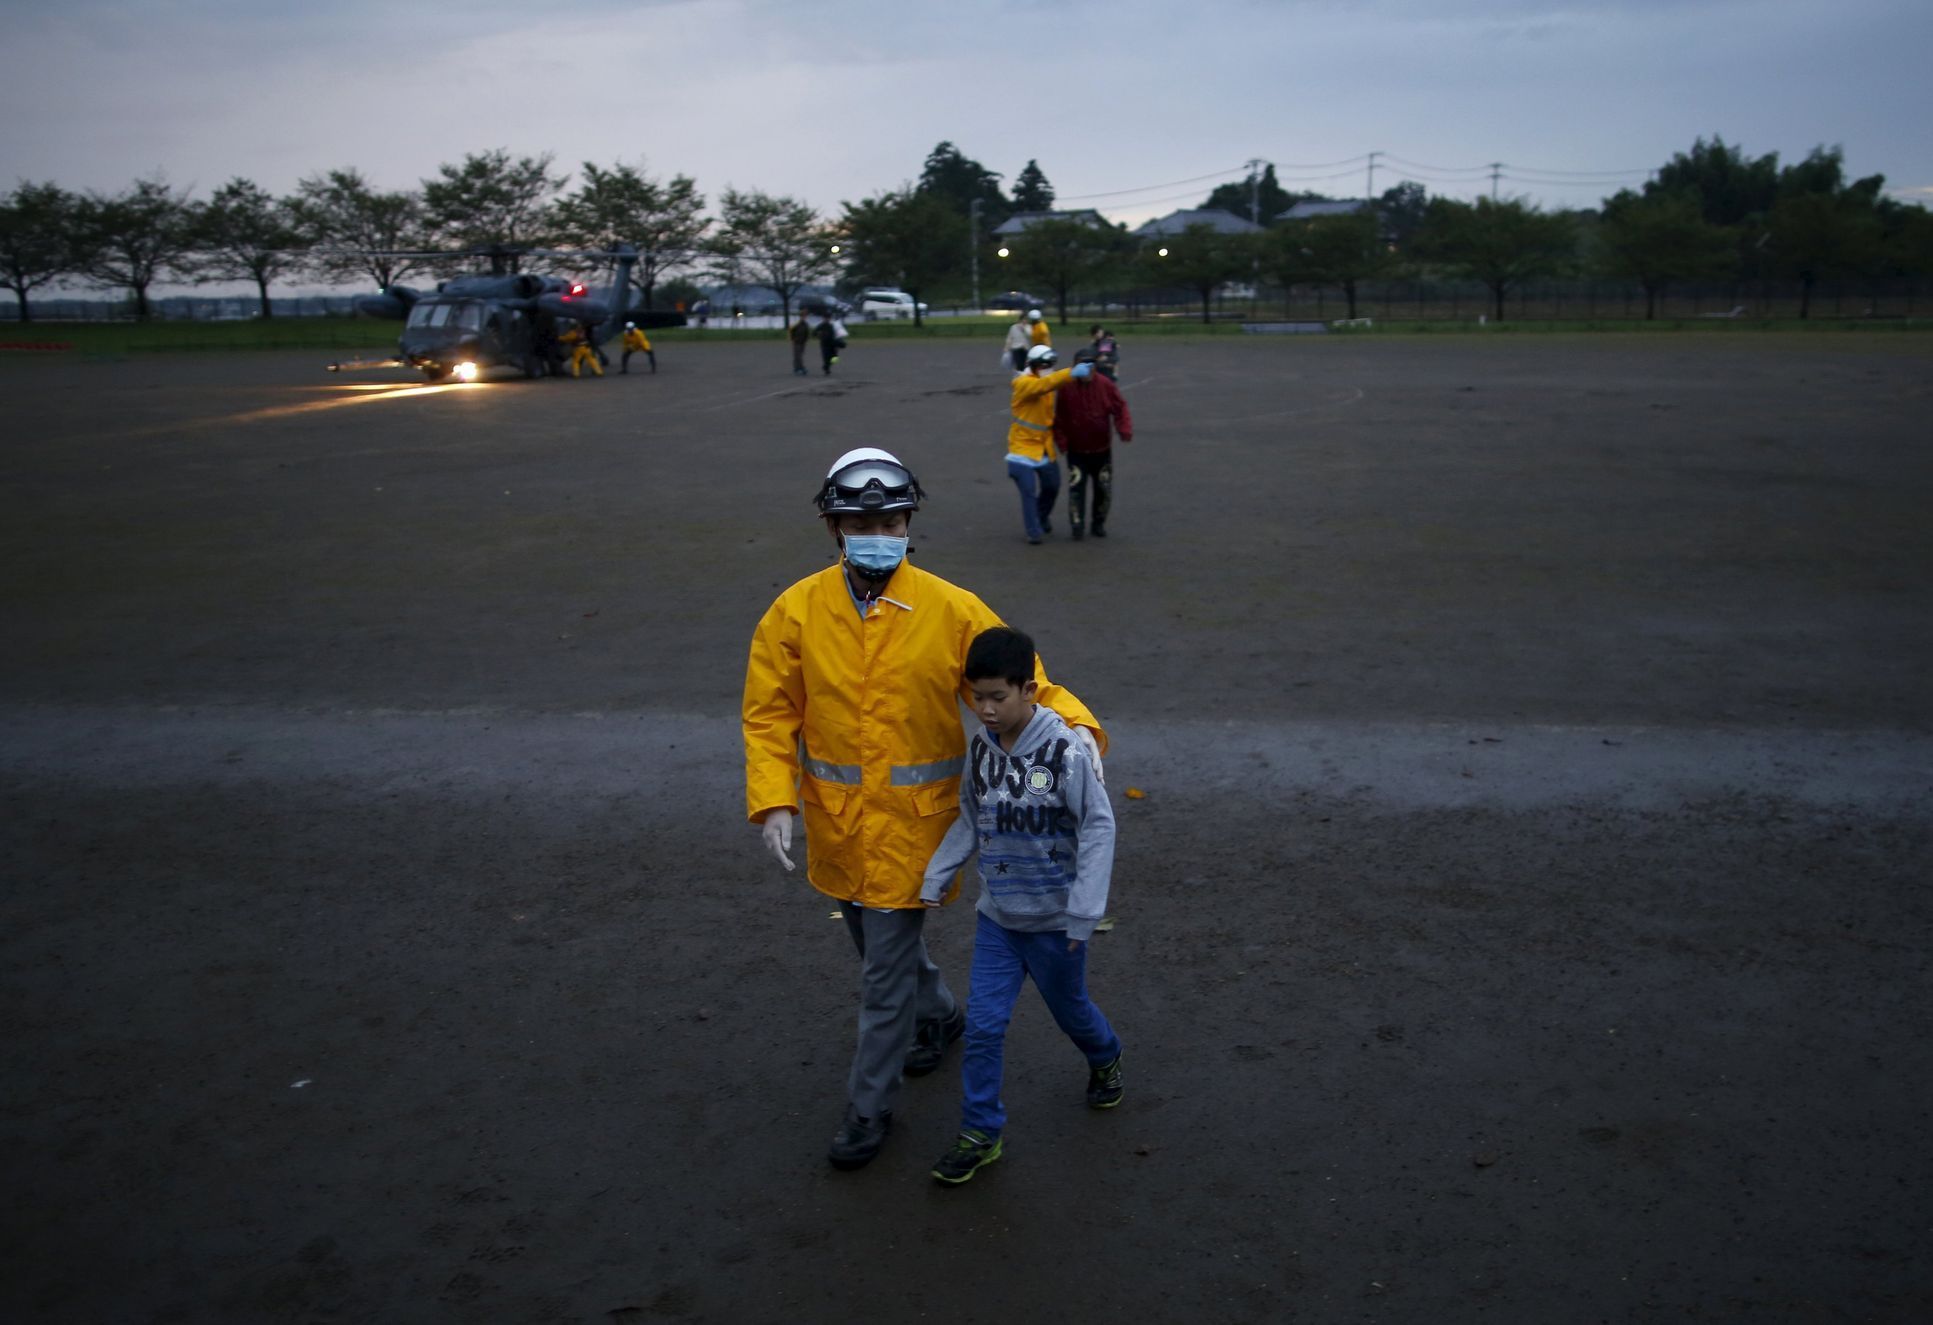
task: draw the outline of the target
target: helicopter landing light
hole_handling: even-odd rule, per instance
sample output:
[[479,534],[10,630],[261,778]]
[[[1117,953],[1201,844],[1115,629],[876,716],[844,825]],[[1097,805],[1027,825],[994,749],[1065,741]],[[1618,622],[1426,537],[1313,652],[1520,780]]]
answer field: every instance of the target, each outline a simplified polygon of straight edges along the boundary
[[476,380],[478,373],[477,365],[472,362],[464,362],[456,365],[453,371],[457,380],[468,383]]

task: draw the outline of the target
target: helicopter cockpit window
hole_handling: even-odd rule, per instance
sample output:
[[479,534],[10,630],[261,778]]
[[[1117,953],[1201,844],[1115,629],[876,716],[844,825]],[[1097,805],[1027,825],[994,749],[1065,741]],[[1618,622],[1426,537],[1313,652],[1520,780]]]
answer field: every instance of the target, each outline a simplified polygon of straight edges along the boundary
[[412,308],[406,325],[417,328],[434,328],[447,327],[475,331],[482,327],[482,307],[474,303],[451,304],[447,303],[429,304],[420,303]]

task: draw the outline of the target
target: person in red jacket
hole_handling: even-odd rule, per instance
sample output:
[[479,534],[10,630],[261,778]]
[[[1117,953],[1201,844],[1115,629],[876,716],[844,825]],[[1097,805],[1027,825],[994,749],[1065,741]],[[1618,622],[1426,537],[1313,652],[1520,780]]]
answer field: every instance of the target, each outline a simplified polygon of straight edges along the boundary
[[[1073,539],[1082,539],[1087,521],[1087,493],[1093,489],[1091,531],[1097,538],[1106,536],[1105,526],[1111,503],[1111,442],[1115,431],[1124,444],[1133,440],[1133,423],[1126,401],[1113,381],[1097,373],[1065,382],[1058,390],[1053,425],[1054,441],[1069,459],[1068,512]],[[1075,354],[1075,364],[1097,362],[1096,351],[1084,348]]]

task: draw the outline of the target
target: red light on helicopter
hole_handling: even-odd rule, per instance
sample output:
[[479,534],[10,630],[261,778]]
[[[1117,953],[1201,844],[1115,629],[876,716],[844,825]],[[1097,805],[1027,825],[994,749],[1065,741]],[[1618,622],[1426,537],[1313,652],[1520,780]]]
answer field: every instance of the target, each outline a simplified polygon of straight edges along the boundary
[[569,293],[569,297],[576,297],[585,294],[587,287],[580,283],[574,283],[571,287]]

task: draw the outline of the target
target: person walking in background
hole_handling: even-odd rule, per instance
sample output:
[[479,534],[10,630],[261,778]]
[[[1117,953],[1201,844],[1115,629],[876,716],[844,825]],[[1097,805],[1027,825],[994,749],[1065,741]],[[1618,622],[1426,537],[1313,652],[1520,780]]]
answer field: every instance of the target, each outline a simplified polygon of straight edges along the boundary
[[1028,323],[1023,315],[1017,314],[1015,320],[1010,326],[1003,347],[1003,361],[1008,364],[1014,373],[1026,372],[1026,355],[1032,344]]
[[838,352],[844,345],[842,327],[828,310],[815,331],[822,357],[822,374],[829,375],[838,359]]
[[807,321],[805,313],[801,310],[788,332],[792,349],[793,371],[795,375],[808,375],[804,362],[805,353],[812,336],[812,330]]
[[[1053,438],[1068,458],[1068,516],[1072,539],[1081,540],[1087,520],[1087,496],[1092,491],[1092,533],[1096,538],[1106,537],[1105,525],[1111,508],[1111,442],[1116,431],[1124,444],[1133,441],[1133,422],[1125,400],[1115,383],[1097,372],[1087,377],[1073,378],[1057,391],[1053,423]],[[1087,363],[1099,367],[1096,350],[1084,348],[1075,354],[1076,372]]]
[[1027,313],[1030,347],[1051,346],[1051,329],[1044,319],[1041,310],[1035,308]]
[[632,354],[640,352],[646,355],[650,363],[653,375],[657,370],[655,353],[645,333],[632,322],[626,322],[621,344],[622,352],[620,370],[621,374],[628,374],[628,361]]
[[1085,988],[1089,942],[1107,907],[1116,826],[1098,764],[1090,761],[1060,716],[1036,704],[1035,653],[1031,637],[997,626],[974,637],[963,666],[972,711],[982,724],[971,739],[959,789],[960,815],[947,831],[925,870],[920,896],[924,907],[939,907],[962,867],[977,854],[980,885],[962,1064],[962,1132],[930,1171],[941,1184],[958,1185],[1002,1154],[1006,1112],[1002,1092],[1005,1037],[1022,984],[1030,976],[1058,1025],[1087,1061],[1086,1103],[1095,1110],[1112,1109],[1122,1101],[1121,1041]]
[[[816,504],[842,559],[783,590],[757,624],[746,667],[742,720],[747,815],[777,863],[790,872],[795,817],[803,810],[811,886],[835,900],[861,963],[861,996],[845,1113],[826,1155],[837,1169],[862,1167],[876,1155],[890,1130],[901,1077],[930,1074],[964,1029],[966,1017],[924,945],[922,889],[932,857],[958,813],[965,739],[958,716],[968,644],[1001,620],[979,597],[907,562],[909,524],[925,494],[911,472],[891,453],[866,446],[838,457],[820,486]],[[1070,692],[1052,684],[1036,662],[1034,699],[1072,725],[1074,745],[1098,766],[1107,739],[1094,715]]]
[[1097,371],[1113,382],[1118,377],[1118,347],[1114,333],[1099,324],[1094,324],[1090,329],[1091,344],[1094,351]]
[[1057,388],[1077,375],[1084,377],[1092,373],[1092,365],[1082,365],[1073,370],[1052,371],[1057,358],[1051,346],[1036,346],[1028,351],[1027,370],[1013,379],[1011,390],[1007,470],[1019,490],[1025,535],[1029,544],[1039,544],[1045,534],[1051,532],[1051,511],[1060,486],[1060,474],[1053,437],[1053,421]]

